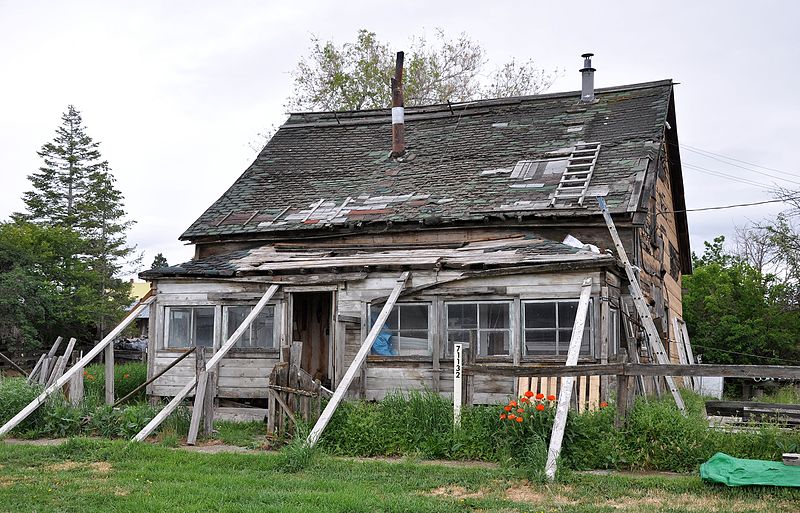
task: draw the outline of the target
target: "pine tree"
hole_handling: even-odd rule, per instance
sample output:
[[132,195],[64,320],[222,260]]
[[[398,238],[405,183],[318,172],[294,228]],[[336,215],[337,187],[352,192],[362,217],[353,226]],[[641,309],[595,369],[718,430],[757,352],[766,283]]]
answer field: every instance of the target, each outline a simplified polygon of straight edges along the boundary
[[62,117],[62,125],[57,128],[55,138],[42,146],[38,153],[43,160],[43,165],[39,170],[28,177],[34,189],[24,193],[23,199],[27,208],[27,212],[14,216],[20,219],[52,226],[74,227],[79,217],[78,212],[86,196],[90,175],[105,164],[98,149],[99,144],[86,134],[80,113],[70,104]]
[[13,215],[17,221],[27,221],[46,226],[61,226],[75,231],[85,243],[85,251],[79,256],[90,271],[84,291],[76,301],[83,314],[94,320],[97,336],[103,336],[112,322],[129,306],[130,284],[119,277],[126,264],[136,264],[138,259],[132,258],[135,248],[127,245],[126,232],[134,222],[126,220],[122,193],[117,189],[107,161],[103,160],[97,143],[86,132],[79,112],[71,104],[62,116],[62,122],[53,141],[45,144],[38,153],[43,158],[43,167],[29,177],[34,189],[23,194],[27,212]]
[[164,257],[163,253],[158,253],[154,258],[153,262],[150,269],[157,269],[162,268],[170,266],[169,265],[166,258]]

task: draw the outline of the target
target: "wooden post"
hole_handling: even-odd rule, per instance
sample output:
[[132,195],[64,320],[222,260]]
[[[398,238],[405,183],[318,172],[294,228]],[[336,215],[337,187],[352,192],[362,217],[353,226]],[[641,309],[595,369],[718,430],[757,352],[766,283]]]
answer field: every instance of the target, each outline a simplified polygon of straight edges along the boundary
[[[83,374],[79,369],[72,377],[69,383],[69,399],[72,405],[78,405],[84,400],[84,378]],[[83,354],[81,351],[79,358],[79,360],[83,358]]]
[[109,405],[113,404],[115,401],[114,378],[114,345],[113,342],[107,345],[105,349],[104,361],[105,367],[105,403]]
[[207,437],[213,434],[214,411],[216,396],[216,383],[217,369],[209,371],[203,405],[203,419],[202,434]]
[[401,292],[410,276],[410,272],[406,271],[399,277],[393,290],[373,326],[334,393],[306,440],[306,445],[311,448],[316,444],[319,438],[339,404],[343,399],[362,364],[365,360],[375,340],[383,327]]
[[[607,285],[601,286],[600,309],[600,360],[602,364],[607,364],[610,342],[610,328],[609,324],[610,320],[609,304],[610,300],[609,293],[609,289]],[[601,376],[600,381],[600,397],[601,401],[608,401],[609,376]]]
[[195,390],[195,395],[191,420],[187,440],[187,445],[194,445],[198,434],[203,412],[203,405],[205,401],[205,394],[207,390],[208,374],[205,370],[206,361],[204,348],[199,348],[196,354],[196,372],[197,386]]
[[463,344],[459,343],[455,343],[453,347],[454,363],[453,372],[454,383],[453,394],[454,427],[460,427],[461,421],[462,396],[463,358]]
[[391,157],[401,157],[405,152],[404,127],[404,110],[403,87],[403,74],[404,52],[397,52],[395,74],[391,81],[392,105],[392,146]]
[[55,391],[59,389],[77,372],[81,370],[90,362],[110,343],[126,328],[153,299],[147,294],[124,320],[115,328],[98,344],[70,369],[17,414],[0,428],[0,436],[6,434],[10,431],[26,418],[34,411]]
[[[554,481],[557,468],[557,460],[560,454],[572,392],[574,387],[574,376],[566,376],[561,379],[561,385],[551,437],[545,469],[546,478]],[[565,366],[577,366],[588,310],[592,285],[592,278],[586,278],[583,282],[570,342]]]
[[629,381],[630,377],[626,375],[617,375],[617,392],[616,405],[615,428],[620,429],[624,427],[626,416],[627,418],[628,402],[628,395]]

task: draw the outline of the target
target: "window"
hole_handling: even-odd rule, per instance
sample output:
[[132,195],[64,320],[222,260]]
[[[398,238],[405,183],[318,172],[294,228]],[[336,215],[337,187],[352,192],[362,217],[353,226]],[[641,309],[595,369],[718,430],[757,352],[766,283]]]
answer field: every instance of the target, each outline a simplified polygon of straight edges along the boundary
[[468,347],[474,347],[473,342],[477,343],[477,350],[476,355],[480,357],[495,356],[506,356],[510,355],[511,338],[510,303],[504,302],[482,302],[480,303],[450,303],[446,304],[447,318],[447,354],[452,355],[453,343],[461,343]]
[[170,348],[207,347],[213,346],[214,313],[214,307],[209,306],[201,307],[167,307],[166,318],[167,322],[165,347]]
[[[525,350],[525,355],[567,355],[578,305],[578,301],[532,301],[523,303]],[[592,307],[590,303],[581,346],[580,355],[591,355],[590,335],[591,331]]]
[[[389,356],[409,356],[420,355],[429,356],[431,352],[429,337],[429,304],[396,304],[390,313],[384,326],[373,345],[371,351],[372,355]],[[376,321],[383,305],[370,306],[370,326]]]
[[[249,349],[247,348],[268,349],[275,349],[275,309],[274,305],[266,305],[249,327],[238,340],[234,346],[236,348]],[[225,306],[224,310],[226,322],[223,336],[225,340],[235,332],[252,310],[253,306]]]

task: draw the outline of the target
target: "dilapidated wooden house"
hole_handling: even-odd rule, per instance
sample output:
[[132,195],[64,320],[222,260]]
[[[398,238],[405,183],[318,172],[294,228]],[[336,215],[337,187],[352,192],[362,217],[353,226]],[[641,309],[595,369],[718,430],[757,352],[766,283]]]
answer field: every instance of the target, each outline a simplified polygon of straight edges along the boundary
[[[609,234],[595,198],[604,196],[632,262],[638,267],[642,288],[665,341],[672,340],[672,317],[681,318],[681,276],[692,271],[672,83],[668,80],[602,89],[409,108],[404,111],[405,149],[398,157],[391,156],[393,115],[390,109],[348,112],[312,112],[291,114],[251,165],[179,238],[195,245],[195,258],[183,264],[144,272],[140,275],[153,283],[157,298],[151,306],[149,369],[151,377],[191,347],[219,347],[236,328],[270,284],[280,284],[279,291],[220,364],[214,386],[217,398],[266,398],[269,372],[285,355],[290,342],[302,342],[302,368],[332,390],[337,386],[401,272],[412,274],[349,394],[376,400],[393,390],[427,389],[452,393],[453,343],[464,343],[467,363],[498,365],[564,362],[583,279],[592,278],[592,297],[581,349],[580,363],[615,361],[619,352],[627,281],[612,252]],[[518,378],[475,373],[468,378],[464,397],[471,403],[497,403],[518,392]],[[196,374],[189,358],[148,387],[152,396],[172,396]],[[581,381],[583,401],[608,393],[599,377]]]

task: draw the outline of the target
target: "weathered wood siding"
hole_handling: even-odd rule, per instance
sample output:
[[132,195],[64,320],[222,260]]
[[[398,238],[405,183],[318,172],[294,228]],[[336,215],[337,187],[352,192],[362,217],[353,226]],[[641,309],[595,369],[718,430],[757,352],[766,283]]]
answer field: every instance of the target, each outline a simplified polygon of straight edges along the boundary
[[[266,286],[262,284],[206,280],[159,280],[157,301],[150,307],[155,316],[154,327],[148,359],[148,377],[154,376],[183,354],[183,350],[165,348],[164,318],[166,306],[214,306],[216,310],[214,337],[214,349],[219,348],[223,342],[221,309],[225,305],[254,304],[257,297],[265,292]],[[279,351],[242,350],[234,348],[219,364],[216,380],[216,396],[223,398],[267,398],[266,387],[270,372],[279,359]],[[146,388],[149,395],[166,397],[173,396],[188,382],[195,377],[196,359],[194,355],[183,360]],[[273,301],[276,307],[276,323],[282,323],[283,307],[283,293],[278,293]]]

